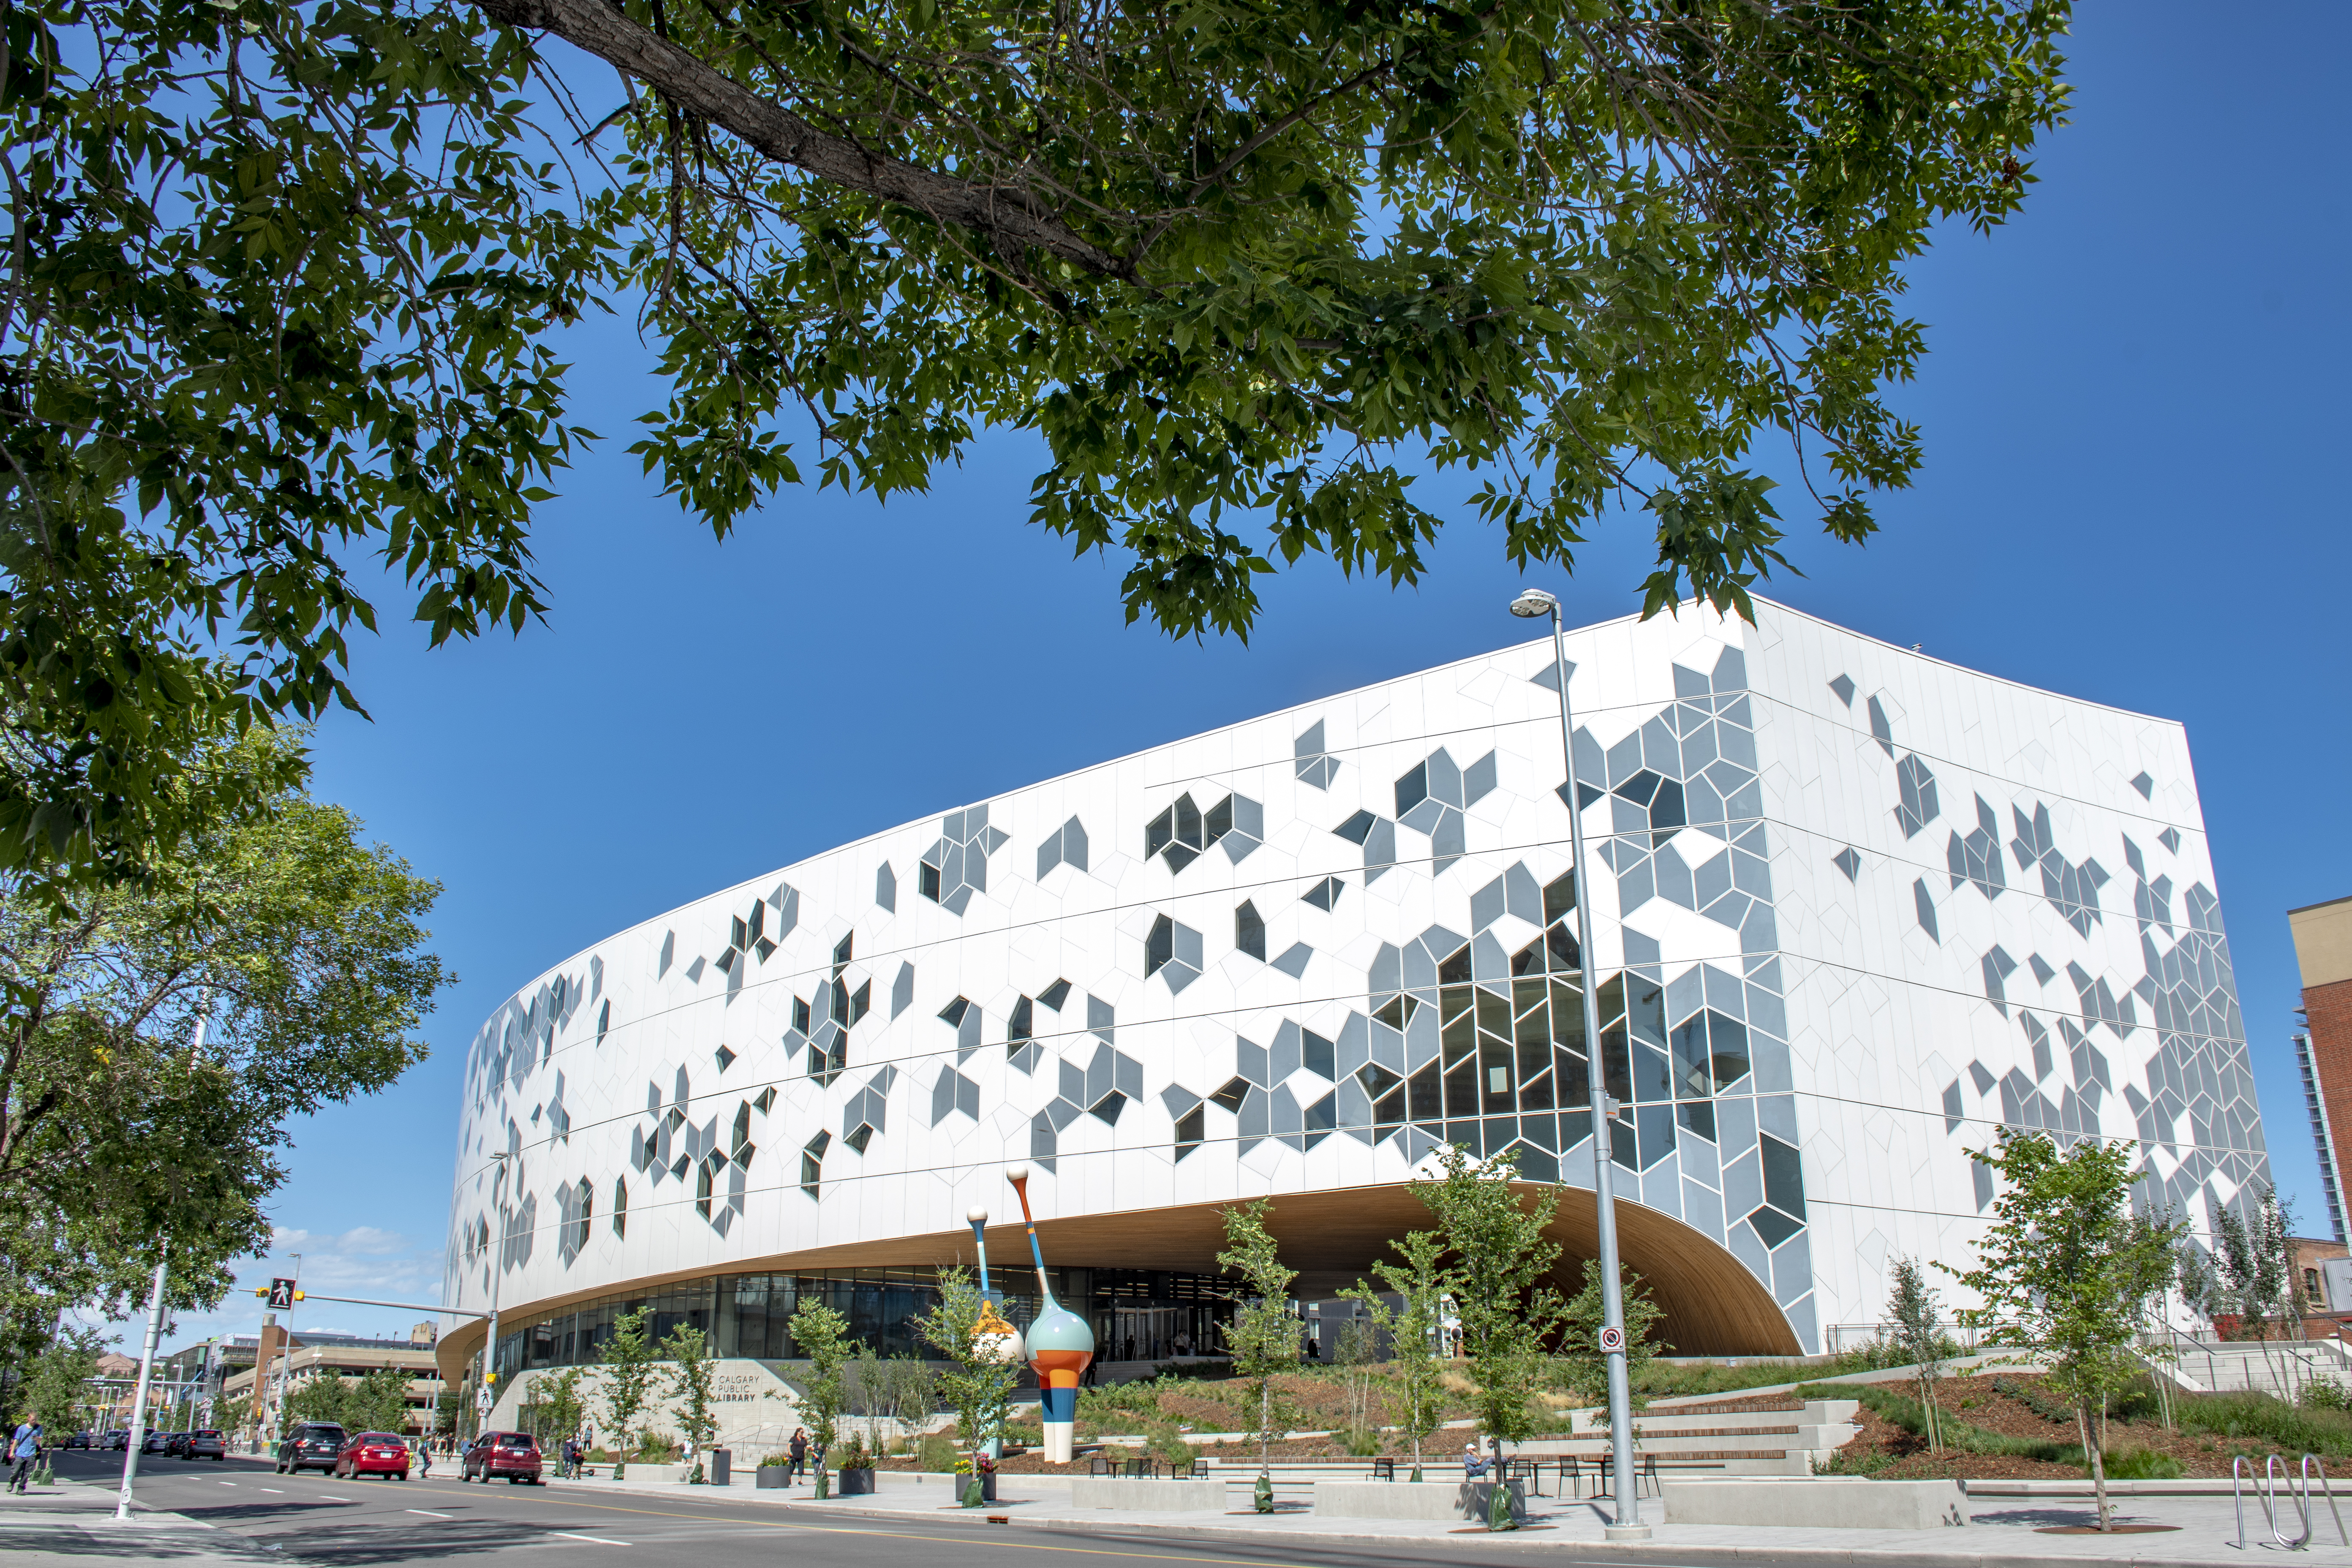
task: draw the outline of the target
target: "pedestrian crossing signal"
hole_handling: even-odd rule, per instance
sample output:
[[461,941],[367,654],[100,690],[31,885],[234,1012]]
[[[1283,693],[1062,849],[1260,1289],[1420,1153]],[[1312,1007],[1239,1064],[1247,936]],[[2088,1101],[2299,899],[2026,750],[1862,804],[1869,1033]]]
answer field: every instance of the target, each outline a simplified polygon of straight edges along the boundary
[[287,1309],[304,1300],[306,1293],[297,1288],[296,1280],[274,1278],[267,1288],[256,1288],[254,1294],[266,1300],[268,1305],[273,1309]]

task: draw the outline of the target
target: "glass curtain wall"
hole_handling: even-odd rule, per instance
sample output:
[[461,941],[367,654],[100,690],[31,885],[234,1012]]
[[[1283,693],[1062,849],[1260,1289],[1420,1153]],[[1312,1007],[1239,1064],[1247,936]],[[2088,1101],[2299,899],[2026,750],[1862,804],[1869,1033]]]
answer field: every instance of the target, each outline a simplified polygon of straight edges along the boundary
[[[495,1366],[502,1379],[524,1370],[594,1363],[617,1316],[649,1307],[648,1331],[658,1342],[682,1325],[702,1330],[719,1357],[776,1361],[799,1359],[789,1321],[803,1301],[815,1299],[843,1314],[855,1343],[882,1355],[932,1356],[915,1324],[938,1304],[937,1270],[920,1267],[797,1273],[726,1275],[608,1297],[517,1325],[499,1338]],[[1056,1298],[1089,1318],[1104,1361],[1152,1360],[1213,1353],[1233,1311],[1226,1283],[1216,1277],[1153,1271],[1067,1268],[1048,1271]],[[996,1274],[1003,1288],[1005,1314],[1020,1328],[1034,1321],[1040,1304],[1031,1272]]]

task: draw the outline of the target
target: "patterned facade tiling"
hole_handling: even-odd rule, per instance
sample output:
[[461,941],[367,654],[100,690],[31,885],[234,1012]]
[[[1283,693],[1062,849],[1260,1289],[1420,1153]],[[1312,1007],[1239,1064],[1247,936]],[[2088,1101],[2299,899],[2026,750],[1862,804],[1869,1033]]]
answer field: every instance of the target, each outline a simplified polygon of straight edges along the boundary
[[[2263,1138],[2185,735],[2179,725],[1994,680],[1760,602],[1754,626],[1697,610],[1573,632],[1564,671],[1546,642],[1514,647],[1171,744],[872,837],[624,931],[519,992],[482,1026],[468,1057],[446,1299],[517,1305],[839,1246],[953,1232],[1013,1158],[1038,1166],[1050,1214],[1070,1216],[1401,1183],[1442,1142],[1516,1154],[1528,1177],[1590,1187],[1593,1084],[1626,1101],[1617,1188],[1755,1276],[1810,1350],[1835,1325],[1874,1321],[1896,1256],[1965,1259],[1991,1194],[1968,1153],[2002,1125],[2138,1138],[2153,1171],[2146,1192],[2199,1223],[2268,1179]],[[1586,1038],[1556,695],[1564,672],[1576,711],[1574,783],[1589,840],[1601,1038]]]

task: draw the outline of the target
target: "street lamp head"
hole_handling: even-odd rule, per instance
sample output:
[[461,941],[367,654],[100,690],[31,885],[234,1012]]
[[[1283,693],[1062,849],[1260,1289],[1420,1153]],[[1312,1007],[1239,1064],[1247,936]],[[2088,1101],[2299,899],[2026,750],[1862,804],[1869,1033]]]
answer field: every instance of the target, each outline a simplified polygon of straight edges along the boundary
[[1533,618],[1557,614],[1559,603],[1553,595],[1540,589],[1529,588],[1525,591],[1509,605],[1512,615],[1526,618]]

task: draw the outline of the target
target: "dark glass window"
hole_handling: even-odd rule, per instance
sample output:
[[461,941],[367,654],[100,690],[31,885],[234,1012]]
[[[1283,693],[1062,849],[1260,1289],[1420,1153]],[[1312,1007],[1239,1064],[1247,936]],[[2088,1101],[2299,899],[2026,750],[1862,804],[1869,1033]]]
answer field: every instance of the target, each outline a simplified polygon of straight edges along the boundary
[[1173,959],[1173,921],[1164,913],[1155,920],[1147,940],[1147,950],[1145,977],[1149,978]]
[[1234,910],[1235,946],[1239,951],[1261,961],[1266,957],[1265,924],[1254,907],[1254,901],[1245,901]]

